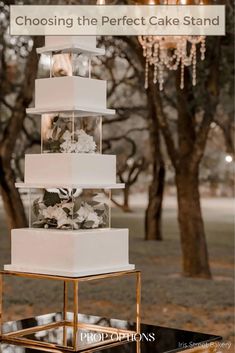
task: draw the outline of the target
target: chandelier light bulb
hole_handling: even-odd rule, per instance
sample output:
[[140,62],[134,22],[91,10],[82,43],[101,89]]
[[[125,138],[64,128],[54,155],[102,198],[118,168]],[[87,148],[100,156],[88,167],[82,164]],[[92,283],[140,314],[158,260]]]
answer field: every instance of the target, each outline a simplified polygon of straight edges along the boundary
[[97,0],[97,5],[105,5],[105,0]]

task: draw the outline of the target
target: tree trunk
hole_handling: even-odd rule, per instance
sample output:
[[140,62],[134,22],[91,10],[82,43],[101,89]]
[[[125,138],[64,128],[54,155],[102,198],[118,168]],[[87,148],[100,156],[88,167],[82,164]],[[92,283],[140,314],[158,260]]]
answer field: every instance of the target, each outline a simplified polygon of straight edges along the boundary
[[18,191],[15,186],[14,181],[15,180],[11,166],[9,161],[4,161],[4,157],[0,155],[0,194],[1,194],[5,210],[8,229],[18,228],[22,228],[27,225],[27,221],[24,210],[23,204]]
[[[36,78],[39,58],[36,52],[36,48],[41,46],[43,43],[42,37],[35,36],[32,50],[29,54],[25,64],[24,79],[17,95],[14,107],[8,123],[4,130],[2,139],[0,142],[0,190],[6,215],[7,222],[9,229],[25,227],[27,225],[27,221],[24,210],[23,204],[21,200],[20,195],[14,184],[15,182],[15,176],[11,164],[15,147],[15,144],[23,127],[24,121],[26,114],[26,109],[32,101],[34,90],[34,82]],[[8,84],[4,81],[1,86]]]
[[129,206],[129,199],[130,189],[128,185],[126,184],[124,189],[123,192],[124,196],[124,200],[122,208],[124,212],[131,212],[131,210]]
[[149,195],[148,206],[145,213],[145,240],[159,240],[159,241],[163,239],[162,232],[162,206],[164,189],[165,177],[165,167],[163,158],[161,150],[161,145],[158,121],[156,117],[157,113],[155,108],[154,101],[151,91],[148,91],[148,104],[150,113],[148,118],[149,129],[150,139],[149,137],[151,155],[152,163],[152,181],[149,187]]
[[176,173],[176,180],[178,204],[178,218],[181,236],[181,242],[183,257],[183,275],[193,277],[211,278],[211,275],[209,265],[204,226],[202,215],[200,202],[198,170],[193,172],[188,171],[184,168],[180,168]]
[[148,206],[146,210],[145,221],[145,240],[157,240],[161,241],[163,239],[162,234],[162,205],[164,189],[165,175],[165,167],[163,162],[159,162],[159,166],[157,162],[153,172],[153,179],[149,188],[149,201]]

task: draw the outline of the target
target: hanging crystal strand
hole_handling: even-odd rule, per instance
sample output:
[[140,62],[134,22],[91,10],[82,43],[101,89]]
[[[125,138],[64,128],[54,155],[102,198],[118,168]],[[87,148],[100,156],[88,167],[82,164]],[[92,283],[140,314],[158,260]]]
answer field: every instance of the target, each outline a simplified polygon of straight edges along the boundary
[[146,56],[145,71],[145,89],[149,88],[148,87],[148,82],[149,68],[149,64],[148,59]]
[[180,88],[183,89],[184,87],[184,62],[182,57],[181,62],[181,69],[180,84]]
[[143,56],[146,57],[147,55],[146,48],[147,48],[146,44],[146,40],[148,40],[143,36],[139,36],[138,39],[140,44],[141,44],[143,52]]
[[143,56],[146,57],[147,53],[146,47],[144,47],[143,50]]
[[158,73],[158,59],[159,61],[158,54],[158,42],[156,42],[154,46],[154,55],[153,53],[154,60],[153,58],[154,68],[153,81],[155,85],[157,83]]
[[193,49],[192,47],[193,52],[192,63],[193,66],[192,71],[193,69],[192,76],[192,83],[194,87],[196,84],[196,62],[197,64],[196,56],[196,47],[194,43],[193,45]]
[[182,45],[178,46],[176,54],[176,62],[174,68],[174,70],[177,70],[179,66],[182,59],[182,48],[181,46]]
[[154,51],[153,46],[153,38],[151,35],[148,39],[148,43],[146,43],[146,58],[145,75],[145,89],[149,88],[148,87],[149,79],[149,69],[151,64],[152,64],[151,60],[153,56]]
[[[187,55],[185,42],[183,38],[181,38],[180,43],[179,53],[178,55],[180,59],[181,67],[180,66],[181,72],[181,76],[182,74],[182,65],[183,67],[183,77],[184,75],[184,68],[186,64],[186,57]],[[183,88],[184,86],[184,81],[183,83]]]
[[163,73],[163,64],[164,63],[160,62],[159,67],[159,88],[161,92],[163,89],[164,80]]
[[161,60],[162,64],[168,68],[169,70],[170,68],[168,53],[166,46],[165,40],[163,37],[160,42],[160,48]]
[[200,50],[201,54],[201,60],[204,60],[205,58],[206,46],[206,42],[205,37],[201,37],[201,46]]
[[175,70],[177,70],[179,66],[183,63],[184,63],[183,56],[183,39],[180,37],[178,40],[178,41],[175,52],[175,64],[173,68]]
[[159,80],[159,87],[160,91],[163,90],[164,78],[163,74],[164,66],[163,48],[163,44],[161,39],[160,38],[159,45],[159,71],[158,69],[159,75],[158,74]]
[[158,73],[158,66],[157,68],[158,65],[156,61],[154,64],[153,79],[153,83],[156,84],[158,80],[157,81]]

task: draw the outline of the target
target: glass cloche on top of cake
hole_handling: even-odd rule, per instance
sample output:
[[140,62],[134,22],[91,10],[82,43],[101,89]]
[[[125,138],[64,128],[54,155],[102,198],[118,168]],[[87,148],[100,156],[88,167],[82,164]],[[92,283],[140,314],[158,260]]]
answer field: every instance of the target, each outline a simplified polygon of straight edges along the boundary
[[52,52],[50,62],[50,77],[73,76],[90,77],[91,75],[91,57],[82,53],[74,53],[70,52],[66,53],[60,52]]
[[41,123],[42,153],[102,153],[102,116],[79,116],[74,112],[60,112],[62,113],[43,114]]
[[110,228],[110,190],[98,189],[66,188],[47,188],[43,189],[30,189],[29,226],[31,228],[39,228],[63,230],[96,229],[101,228]]
[[45,36],[45,44],[43,47],[37,48],[37,53],[50,55],[50,53],[55,52],[61,52],[59,51],[66,52],[85,53],[91,56],[103,55],[105,54],[105,50],[101,48],[97,48],[97,36],[71,36],[67,35],[65,36]]
[[45,46],[37,49],[37,53],[43,54],[50,57],[50,77],[72,76],[91,77],[91,60],[93,56],[99,55],[103,55],[105,51],[102,49],[96,47],[96,36],[45,36]]

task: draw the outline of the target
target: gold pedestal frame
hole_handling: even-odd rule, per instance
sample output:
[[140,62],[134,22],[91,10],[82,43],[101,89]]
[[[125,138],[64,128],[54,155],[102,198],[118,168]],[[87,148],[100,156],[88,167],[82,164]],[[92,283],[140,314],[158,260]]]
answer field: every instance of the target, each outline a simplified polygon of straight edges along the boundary
[[[133,335],[138,338],[140,334],[140,317],[141,295],[141,272],[136,270],[125,271],[80,277],[71,277],[23,272],[9,271],[0,271],[0,341],[11,344],[34,348],[39,348],[43,351],[50,351],[59,352],[63,351],[78,352],[87,351],[92,352],[103,346],[110,347],[127,341]],[[39,326],[31,327],[12,332],[6,333],[3,332],[3,291],[4,276],[13,276],[32,279],[38,279],[57,280],[63,282],[63,320],[46,324]],[[130,330],[102,326],[95,324],[90,324],[82,322],[79,322],[78,317],[79,303],[78,299],[79,295],[79,283],[96,280],[125,277],[126,276],[134,276],[136,279],[136,330]],[[26,336],[30,336],[39,332],[57,328],[62,328],[63,332],[63,344],[61,345],[49,342],[38,341]],[[110,338],[101,342],[87,343],[86,346],[79,346],[78,339],[78,330],[83,330],[100,333],[111,336],[116,334],[116,339]],[[73,320],[68,320],[68,287],[71,282],[73,289]],[[67,331],[72,329],[72,344],[68,346],[67,341]]]

